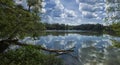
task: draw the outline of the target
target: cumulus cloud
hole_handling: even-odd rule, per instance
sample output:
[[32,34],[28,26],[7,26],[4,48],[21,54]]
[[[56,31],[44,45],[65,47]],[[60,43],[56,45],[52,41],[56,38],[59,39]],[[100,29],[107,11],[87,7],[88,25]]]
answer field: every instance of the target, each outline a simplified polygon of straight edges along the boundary
[[[42,3],[43,8],[42,9],[42,18],[43,22],[54,23],[58,23],[73,24],[80,24],[84,23],[82,24],[89,23],[103,23],[103,20],[102,19],[106,16],[105,11],[105,0],[44,0]],[[16,0],[14,1],[18,4],[22,4],[26,9],[27,7],[26,0],[20,0],[22,1]]]
[[[49,21],[49,23],[58,23],[73,24],[80,24],[84,23],[82,24],[89,23],[102,23],[104,22],[100,22],[105,16],[105,9],[104,0],[48,0],[50,1],[46,0],[47,3],[45,7],[46,9],[46,14],[43,16],[47,16],[45,19],[51,19],[46,21]],[[44,17],[42,18],[44,19]],[[48,17],[50,18],[47,18]]]
[[65,13],[67,17],[77,17],[76,13],[72,10],[65,9],[64,12]]
[[85,18],[92,19],[90,18],[95,18],[97,16],[93,14],[93,13],[85,11],[83,11],[82,14],[83,17]]
[[43,9],[44,8],[46,4],[47,3],[43,1],[42,4]]
[[44,15],[48,15],[54,17],[59,17],[63,18],[70,17],[76,17],[77,16],[75,12],[72,10],[68,9],[64,7],[60,0],[49,0],[49,2],[46,0],[46,2],[47,2],[45,7],[46,11],[46,14]]
[[79,10],[81,11],[85,11],[94,12],[94,5],[90,5],[85,3],[80,3],[79,6]]
[[46,13],[46,9],[42,8],[42,12],[41,10],[42,13]]
[[[98,3],[104,3],[106,1],[104,0],[79,0],[79,2],[83,3],[87,3],[92,5]],[[77,0],[77,2],[78,2],[78,1]]]
[[105,13],[105,1],[103,0],[76,0],[76,2],[79,2],[79,11],[82,12],[82,17],[90,19],[94,18],[93,19],[95,18],[96,19],[101,19],[105,17],[105,15],[101,13]]

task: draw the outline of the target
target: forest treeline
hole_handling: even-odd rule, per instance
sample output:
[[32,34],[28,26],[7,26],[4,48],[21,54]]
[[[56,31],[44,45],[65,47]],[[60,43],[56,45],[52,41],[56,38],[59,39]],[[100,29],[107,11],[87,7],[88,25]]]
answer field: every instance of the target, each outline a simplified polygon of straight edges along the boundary
[[69,25],[61,24],[55,23],[57,24],[52,24],[44,23],[46,30],[79,30],[92,31],[99,32],[103,32],[116,35],[119,36],[120,34],[120,23],[118,22],[119,23],[114,23],[110,25],[106,26],[105,26],[101,24],[88,24],[74,25]]
[[109,27],[107,26],[105,26],[101,24],[88,24],[74,25],[69,25],[61,24],[55,23],[57,24],[51,24],[45,23],[45,26],[47,30],[81,30],[94,31],[102,31],[106,29],[107,28]]

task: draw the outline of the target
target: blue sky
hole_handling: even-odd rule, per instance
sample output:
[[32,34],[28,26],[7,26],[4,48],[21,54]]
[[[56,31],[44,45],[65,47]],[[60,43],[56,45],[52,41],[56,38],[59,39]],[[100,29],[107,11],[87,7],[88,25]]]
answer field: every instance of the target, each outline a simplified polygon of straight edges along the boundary
[[[103,18],[106,16],[105,11],[105,0],[44,0],[43,5],[43,10],[42,8],[43,12],[42,17],[42,22],[53,23],[69,24],[72,25],[86,24],[91,23],[91,24],[94,23],[92,24],[100,23],[104,24]],[[22,4],[25,6],[26,6],[25,4],[25,0],[23,0]]]

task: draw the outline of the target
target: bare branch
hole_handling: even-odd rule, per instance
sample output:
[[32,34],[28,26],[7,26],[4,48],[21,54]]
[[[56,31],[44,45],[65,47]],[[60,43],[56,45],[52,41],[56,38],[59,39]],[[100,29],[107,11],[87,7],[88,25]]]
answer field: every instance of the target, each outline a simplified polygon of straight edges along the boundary
[[72,49],[74,48],[70,48],[69,50],[61,50],[49,49],[45,48],[40,45],[38,46],[30,44],[28,44],[22,43],[17,41],[19,40],[14,39],[16,40],[11,40],[7,39],[9,40],[4,40],[0,41],[0,43],[7,42],[10,44],[12,44],[22,46],[32,46],[36,48],[37,49],[39,49],[50,52],[59,52],[60,54],[60,52],[64,53],[73,52],[73,50]]

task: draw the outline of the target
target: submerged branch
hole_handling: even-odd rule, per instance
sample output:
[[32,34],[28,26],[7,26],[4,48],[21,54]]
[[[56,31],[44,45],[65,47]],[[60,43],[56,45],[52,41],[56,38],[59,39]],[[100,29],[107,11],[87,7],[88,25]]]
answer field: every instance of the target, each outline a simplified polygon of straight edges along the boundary
[[6,39],[8,40],[2,40],[1,39],[0,44],[7,42],[10,44],[12,44],[22,46],[32,46],[36,48],[36,49],[40,49],[45,51],[52,52],[60,53],[60,52],[64,53],[73,52],[75,50],[71,50],[74,48],[71,48],[67,50],[61,50],[49,49],[46,48],[41,46],[41,45],[38,46],[30,44],[26,44],[21,42],[18,42],[18,39],[12,40]]

